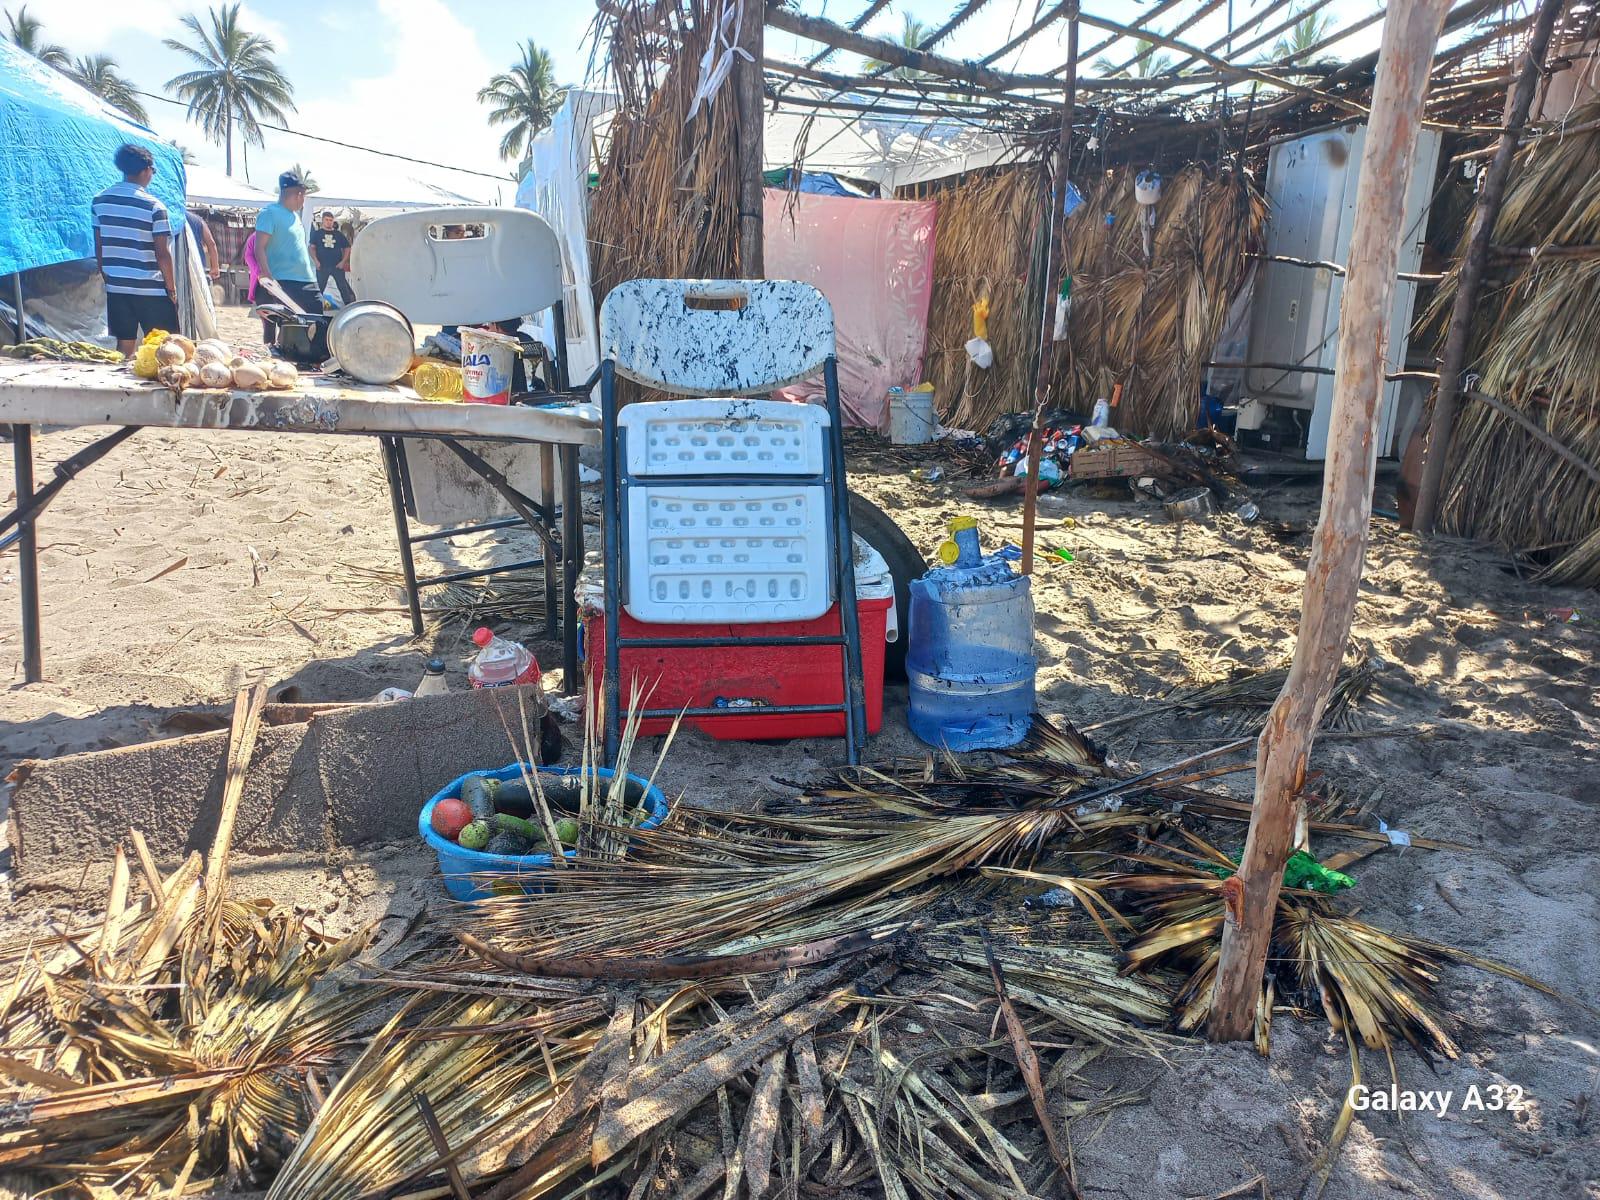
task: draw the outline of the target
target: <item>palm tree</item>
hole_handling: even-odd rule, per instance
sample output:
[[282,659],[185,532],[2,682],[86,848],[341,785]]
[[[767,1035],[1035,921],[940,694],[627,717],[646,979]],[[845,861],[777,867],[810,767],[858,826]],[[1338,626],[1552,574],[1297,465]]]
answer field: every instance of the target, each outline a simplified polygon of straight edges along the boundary
[[540,48],[530,39],[522,47],[521,60],[508,71],[496,74],[477,94],[478,101],[492,106],[488,119],[492,125],[510,125],[501,142],[499,151],[503,159],[517,159],[536,136],[549,126],[568,90],[555,84],[553,63],[548,52]]
[[[1270,53],[1270,61],[1283,62],[1295,59],[1325,40],[1333,30],[1334,18],[1329,14],[1321,12],[1312,12],[1303,16],[1283,35],[1275,42]],[[1308,61],[1324,61],[1327,57],[1326,53]]]
[[69,65],[69,55],[63,47],[42,41],[43,31],[42,23],[28,14],[25,4],[14,15],[7,9],[5,14],[8,25],[8,38],[14,44],[47,65],[61,71]]
[[104,54],[81,56],[64,69],[64,73],[111,106],[143,125],[149,125],[148,113],[142,104],[132,83],[120,74],[116,60]]
[[267,117],[282,122],[288,120],[286,110],[294,111],[293,87],[272,59],[276,48],[270,39],[243,28],[239,22],[240,3],[209,10],[209,31],[193,13],[181,19],[198,44],[192,46],[174,39],[165,39],[165,45],[189,58],[199,68],[174,77],[164,86],[187,105],[190,118],[198,120],[208,138],[226,147],[226,172],[232,174],[234,133],[236,124],[245,144],[263,145],[260,118]]
[[1101,78],[1150,78],[1170,71],[1176,63],[1170,54],[1156,52],[1156,43],[1142,39],[1135,39],[1136,57],[1131,65],[1119,67],[1111,57],[1103,56],[1095,60],[1095,69]]
[[[906,49],[919,49],[932,31],[923,23],[908,13],[903,13],[903,28],[895,41]],[[925,73],[905,66],[896,66],[877,60],[869,59],[866,65],[870,74],[885,75],[893,78],[909,80],[927,77]]]
[[320,184],[308,168],[296,162],[288,169],[302,181],[308,194],[320,192]]
[[179,150],[182,163],[186,166],[190,166],[197,165],[198,160],[192,151],[180,144],[174,141],[169,143]]

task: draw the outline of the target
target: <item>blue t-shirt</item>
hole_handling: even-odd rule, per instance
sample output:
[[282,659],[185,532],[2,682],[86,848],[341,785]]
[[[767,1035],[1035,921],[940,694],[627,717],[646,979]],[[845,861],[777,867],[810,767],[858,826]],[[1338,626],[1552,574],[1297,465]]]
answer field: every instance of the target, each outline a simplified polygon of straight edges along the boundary
[[313,282],[315,278],[309,256],[306,235],[297,215],[277,202],[262,209],[257,216],[255,227],[258,232],[269,237],[265,264],[267,276],[279,280],[301,282]]

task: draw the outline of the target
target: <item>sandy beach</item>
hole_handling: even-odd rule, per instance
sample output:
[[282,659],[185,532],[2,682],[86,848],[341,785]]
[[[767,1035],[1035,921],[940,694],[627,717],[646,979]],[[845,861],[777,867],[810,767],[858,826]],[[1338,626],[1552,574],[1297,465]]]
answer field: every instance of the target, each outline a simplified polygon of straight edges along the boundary
[[[396,590],[361,573],[399,569],[378,447],[370,438],[146,432],[134,437],[73,483],[40,522],[46,680],[22,684],[15,555],[0,559],[0,772],[23,759],[129,744],[159,736],[172,709],[223,702],[255,680],[305,701],[368,699],[386,687],[414,687],[429,655],[444,656],[452,686],[463,688],[468,629],[458,623],[414,642]],[[1380,695],[1360,708],[1361,726],[1320,738],[1311,764],[1394,829],[1463,844],[1463,851],[1386,850],[1354,867],[1362,918],[1506,962],[1593,1006],[1600,995],[1600,884],[1593,867],[1600,836],[1600,623],[1594,595],[1531,584],[1495,551],[1441,539],[1426,544],[1376,516],[1353,637],[1384,665]],[[1046,557],[1035,578],[1040,711],[1083,726],[1130,714],[1178,684],[1282,664],[1293,644],[1316,489],[1299,485],[1264,491],[1255,525],[1226,516],[1174,526],[1156,505],[1078,491],[1041,499],[1041,547],[1069,549],[1072,563]],[[1600,1196],[1600,1024],[1592,1014],[1482,972],[1450,967],[1439,984],[1464,1054],[1432,1071],[1410,1051],[1395,1058],[1402,1083],[1425,1088],[1518,1085],[1528,1100],[1524,1111],[1368,1116],[1356,1123],[1325,1193],[1332,1200],[1391,1194],[1464,1198]],[[1344,1046],[1320,1023],[1283,1017],[1265,1061],[1246,1046],[1186,1049],[1165,1066],[1105,1057],[1088,1072],[1097,1087],[1144,1097],[1075,1135],[1079,1167],[1091,1197],[1219,1196],[1260,1174],[1273,1195],[1293,1195],[1329,1133],[1349,1078]],[[334,924],[409,915],[443,897],[426,857],[411,844],[316,862],[262,862],[241,873],[250,885],[316,898]],[[749,806],[841,758],[837,742],[745,745],[683,735],[661,772],[669,792],[706,807]],[[989,543],[1020,539],[1020,505],[980,506],[960,498],[961,479],[918,482],[897,455],[871,452],[852,461],[852,485],[890,513],[919,547],[931,552],[949,515],[974,512]],[[1121,760],[1152,767],[1227,739],[1217,721],[1159,713],[1108,727],[1104,743]],[[527,548],[525,537],[494,532],[423,550],[441,565],[505,559]],[[8,935],[72,907],[67,885],[14,895]],[[878,755],[921,752],[904,725],[904,688],[892,688]],[[36,440],[40,476],[97,433],[48,431]],[[528,637],[546,668],[559,665],[559,646]],[[1390,1082],[1380,1054],[1367,1055],[1376,1083]],[[234,337],[250,337],[248,322],[228,312]],[[1247,796],[1249,774],[1228,777]]]

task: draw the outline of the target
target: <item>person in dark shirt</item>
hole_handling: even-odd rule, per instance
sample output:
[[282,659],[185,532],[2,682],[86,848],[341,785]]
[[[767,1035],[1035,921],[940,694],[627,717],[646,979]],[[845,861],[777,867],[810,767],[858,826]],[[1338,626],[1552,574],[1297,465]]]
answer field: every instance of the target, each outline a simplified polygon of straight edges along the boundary
[[338,228],[332,211],[324,210],[320,216],[319,223],[310,236],[310,245],[316,260],[317,286],[319,291],[325,291],[330,277],[337,282],[341,298],[347,304],[356,297],[346,274],[349,267],[350,242]]
[[221,269],[219,248],[207,222],[194,212],[187,212],[185,218],[190,234],[201,251],[203,260],[209,278],[214,284],[220,277]]

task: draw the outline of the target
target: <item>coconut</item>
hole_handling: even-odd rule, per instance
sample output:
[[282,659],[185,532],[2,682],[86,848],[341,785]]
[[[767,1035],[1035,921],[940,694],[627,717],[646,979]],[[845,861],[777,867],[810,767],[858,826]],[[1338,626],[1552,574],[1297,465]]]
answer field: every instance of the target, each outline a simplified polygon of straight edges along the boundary
[[268,374],[261,366],[251,363],[245,363],[232,369],[232,379],[235,387],[246,390],[260,390],[266,387],[268,380]]
[[224,362],[213,360],[202,362],[199,368],[199,378],[201,386],[214,389],[230,387],[232,383],[232,371]]
[[293,364],[281,361],[275,361],[270,366],[268,371],[270,386],[276,389],[291,389],[298,383],[298,372]]
[[163,367],[181,364],[187,362],[188,354],[176,338],[170,338],[158,347],[156,351],[156,357],[158,365]]

